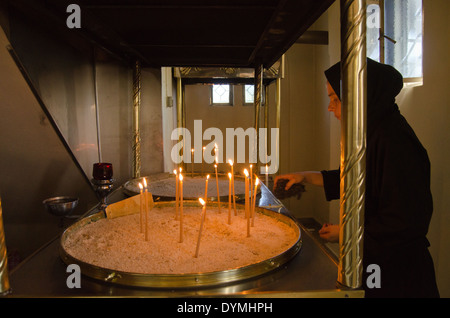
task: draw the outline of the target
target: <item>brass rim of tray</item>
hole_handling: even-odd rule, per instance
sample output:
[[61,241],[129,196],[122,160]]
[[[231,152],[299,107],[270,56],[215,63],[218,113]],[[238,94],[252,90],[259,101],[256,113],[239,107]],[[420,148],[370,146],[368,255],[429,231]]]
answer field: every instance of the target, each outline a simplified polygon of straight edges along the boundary
[[[60,255],[62,259],[67,265],[72,264],[78,264],[83,275],[102,281],[121,285],[152,288],[187,288],[213,286],[240,281],[256,277],[269,272],[283,265],[293,258],[300,250],[302,246],[301,231],[296,221],[292,218],[283,214],[262,208],[256,207],[256,212],[270,216],[288,225],[295,230],[298,236],[297,240],[292,246],[282,253],[274,256],[261,262],[237,268],[220,271],[182,274],[146,274],[125,272],[101,267],[79,260],[68,253],[64,248],[64,242],[71,233],[84,226],[92,222],[105,218],[104,212],[102,211],[82,219],[66,229],[62,235],[60,245]],[[174,206],[174,202],[156,202],[154,208],[160,208],[170,206]],[[199,206],[198,201],[187,201],[185,206]],[[219,204],[212,202],[213,207]],[[243,210],[243,205],[237,204]]]
[[[139,193],[126,188],[131,184],[135,182],[140,182],[144,177],[139,178],[133,179],[126,182],[123,186],[123,191],[126,195],[131,196],[137,195]],[[175,200],[175,196],[164,196],[156,194],[152,194],[155,201],[170,201]],[[175,174],[168,173],[163,177],[158,178],[155,182],[162,181],[166,179],[175,178]],[[235,196],[236,200],[245,200],[245,194],[243,193],[241,194],[236,194]],[[218,202],[218,197],[213,195],[208,196],[208,201]],[[195,173],[192,175],[189,171],[185,176],[192,177],[198,177],[203,175],[200,173]],[[224,179],[228,180],[228,176],[225,174],[218,173],[218,179]],[[228,195],[220,195],[220,201],[224,202],[228,200]],[[245,181],[244,177],[239,175],[235,175],[235,180]],[[196,200],[199,198],[193,197],[186,197],[185,195],[184,200]],[[215,178],[215,174],[208,173],[211,175],[210,179],[211,178]],[[260,187],[257,188],[257,194],[261,193],[260,192]],[[210,183],[214,181],[214,179],[211,179]],[[207,173],[204,173],[205,178]],[[149,178],[148,176],[144,178]]]

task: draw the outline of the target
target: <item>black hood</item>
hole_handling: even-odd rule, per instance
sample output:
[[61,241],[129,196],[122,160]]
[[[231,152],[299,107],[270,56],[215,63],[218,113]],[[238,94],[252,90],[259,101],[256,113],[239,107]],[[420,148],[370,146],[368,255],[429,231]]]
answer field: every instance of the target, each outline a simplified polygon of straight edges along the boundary
[[[395,103],[395,98],[400,92],[403,86],[403,77],[396,69],[389,65],[379,63],[371,59],[367,59],[367,127],[368,135],[386,116],[399,109]],[[325,76],[339,98],[341,100],[341,70],[340,61],[324,72]]]

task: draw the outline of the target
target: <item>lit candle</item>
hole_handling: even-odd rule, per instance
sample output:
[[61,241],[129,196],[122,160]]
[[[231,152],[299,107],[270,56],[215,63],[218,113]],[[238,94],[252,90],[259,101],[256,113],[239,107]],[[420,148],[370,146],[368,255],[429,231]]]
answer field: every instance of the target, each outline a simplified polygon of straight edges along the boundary
[[252,197],[253,182],[252,165],[251,163],[250,165],[250,182],[249,186],[250,196],[250,206],[252,206],[252,199],[253,195]]
[[208,186],[208,182],[210,175],[208,174],[206,179],[205,190],[205,194],[204,199],[206,203],[207,201],[207,194]]
[[204,168],[204,154],[206,147],[201,148],[203,149],[202,154],[202,176],[203,178]]
[[139,184],[140,192],[140,233],[142,233],[144,232],[143,227],[143,203],[144,205],[143,196],[143,186],[140,182]]
[[231,173],[228,173],[229,181],[229,190],[228,207],[228,224],[231,224],[231,191],[232,177]]
[[173,172],[174,172],[176,181],[176,213],[175,220],[178,220],[179,208],[179,180],[176,168]]
[[249,212],[250,214],[249,207],[248,197],[249,187],[249,182],[248,177],[249,175],[247,169],[244,169],[245,181],[245,216],[247,220],[247,237],[251,236],[250,235],[250,219]]
[[191,175],[193,178],[194,164],[194,148],[192,148],[191,151]]
[[215,167],[216,181],[217,195],[218,201],[218,205],[219,213],[221,213],[221,208],[220,199],[219,188],[218,177],[217,164],[215,164],[214,167]]
[[257,188],[259,184],[259,180],[256,176],[255,183],[255,185],[254,190],[252,204],[252,226],[254,226],[255,211],[255,207],[256,203],[255,204],[256,198]]
[[200,242],[201,237],[202,233],[203,226],[205,218],[206,210],[206,202],[201,198],[199,198],[199,201],[203,207],[202,208],[201,220],[199,233],[198,235],[198,239],[196,248],[195,257],[196,258],[198,257]]
[[219,151],[217,144],[215,143],[214,151],[215,161],[218,168],[219,161],[218,160],[218,149]]
[[179,177],[180,187],[180,243],[184,242],[183,241],[183,177],[181,173],[180,173]]
[[237,214],[236,208],[235,195],[234,178],[233,161],[231,160],[229,160],[229,163],[231,167],[232,184],[232,193],[233,201],[234,211],[235,217]]
[[268,165],[266,165],[265,170],[265,183],[267,187],[269,187],[268,180]]
[[145,192],[144,201],[145,199],[145,208],[144,212],[145,216],[144,215],[145,229],[145,241],[148,241],[148,192],[147,183],[145,178],[143,178],[143,180]]

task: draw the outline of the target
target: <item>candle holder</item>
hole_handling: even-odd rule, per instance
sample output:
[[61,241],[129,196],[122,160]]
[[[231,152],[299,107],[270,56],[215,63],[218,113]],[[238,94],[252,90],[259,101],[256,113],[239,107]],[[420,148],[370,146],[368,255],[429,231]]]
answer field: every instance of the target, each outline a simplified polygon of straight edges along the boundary
[[108,204],[106,199],[108,195],[111,191],[114,183],[114,179],[112,178],[113,174],[112,163],[95,163],[93,166],[93,179],[91,179],[95,191],[100,200],[100,209],[105,211]]

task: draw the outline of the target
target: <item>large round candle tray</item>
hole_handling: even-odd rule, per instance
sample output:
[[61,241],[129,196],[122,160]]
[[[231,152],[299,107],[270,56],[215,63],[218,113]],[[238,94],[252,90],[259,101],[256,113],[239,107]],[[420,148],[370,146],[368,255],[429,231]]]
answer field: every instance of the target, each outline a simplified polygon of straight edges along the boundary
[[[269,257],[263,260],[249,265],[233,268],[225,268],[222,270],[207,272],[199,272],[183,274],[146,274],[122,271],[111,268],[106,268],[82,261],[68,253],[65,247],[66,240],[76,231],[92,223],[103,219],[106,217],[103,211],[84,218],[75,223],[66,230],[61,237],[60,246],[60,255],[63,261],[67,264],[79,264],[82,275],[101,281],[121,285],[152,288],[188,288],[213,286],[241,281],[256,277],[270,272],[282,266],[293,258],[300,250],[302,246],[301,232],[298,224],[291,216],[272,211],[267,209],[256,207],[255,210],[256,215],[260,214],[266,216],[283,223],[293,230],[295,239],[293,244],[285,248],[283,252]],[[152,210],[175,206],[175,202],[169,202],[156,202]],[[188,201],[184,203],[184,207],[200,207],[198,201]],[[214,202],[208,202],[209,206],[217,207],[218,203]],[[223,213],[228,213],[228,208],[222,205]],[[237,205],[239,208],[244,209],[244,205]],[[258,226],[256,217],[255,227]],[[222,248],[217,245],[217,249]]]

